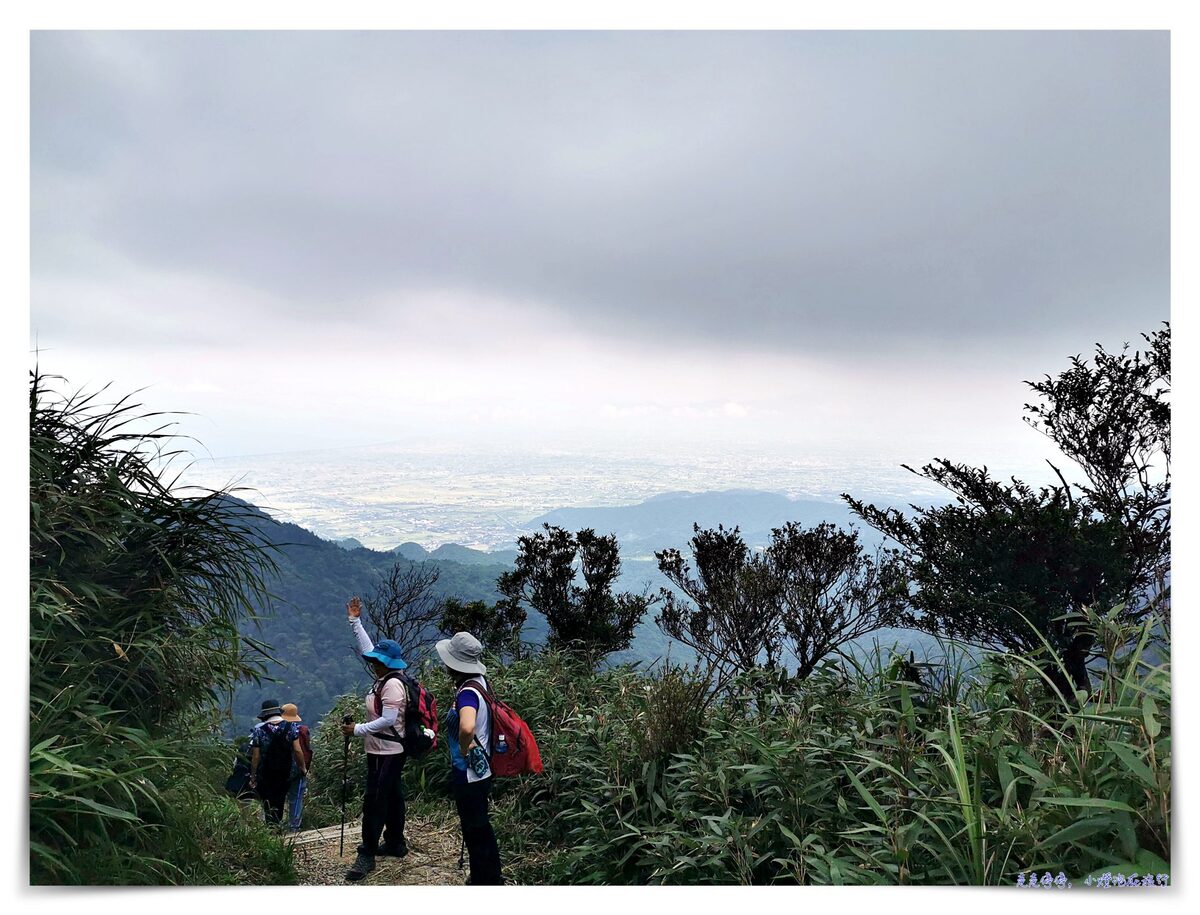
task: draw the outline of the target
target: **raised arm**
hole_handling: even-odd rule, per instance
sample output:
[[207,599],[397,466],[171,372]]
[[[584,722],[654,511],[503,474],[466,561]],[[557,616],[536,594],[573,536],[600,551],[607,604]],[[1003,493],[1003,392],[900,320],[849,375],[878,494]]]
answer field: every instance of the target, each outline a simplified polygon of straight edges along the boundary
[[374,644],[367,633],[361,622],[361,602],[357,596],[350,600],[347,606],[348,619],[354,634],[360,654],[373,650]]

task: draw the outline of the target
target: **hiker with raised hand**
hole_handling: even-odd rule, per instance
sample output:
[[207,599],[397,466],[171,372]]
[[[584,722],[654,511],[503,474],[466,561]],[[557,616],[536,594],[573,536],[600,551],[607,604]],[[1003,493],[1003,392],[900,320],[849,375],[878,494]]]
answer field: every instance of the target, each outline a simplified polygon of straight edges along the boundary
[[299,729],[296,723],[284,720],[282,708],[277,704],[269,706],[265,704],[259,716],[263,723],[253,729],[251,740],[251,775],[249,784],[257,793],[263,805],[266,822],[271,825],[280,824],[293,770],[297,770],[302,776],[307,777],[307,764],[299,736]]
[[359,652],[370,667],[375,680],[365,699],[367,722],[342,724],[343,734],[363,738],[367,762],[366,785],[363,802],[362,841],[358,847],[356,860],[344,877],[351,881],[361,880],[374,869],[376,855],[403,857],[408,851],[404,833],[406,812],[402,775],[406,758],[401,736],[405,733],[406,689],[398,674],[407,667],[400,647],[394,640],[383,640],[374,644],[361,623],[361,601],[355,596],[347,605],[348,621],[354,633]]
[[447,716],[447,742],[450,748],[452,769],[452,788],[470,863],[469,885],[497,885],[503,883],[498,845],[489,817],[488,800],[492,783],[490,756],[492,718],[485,695],[488,690],[486,668],[481,659],[483,648],[478,639],[468,632],[459,632],[449,639],[443,639],[436,644],[436,650],[455,684],[456,692],[455,701]]

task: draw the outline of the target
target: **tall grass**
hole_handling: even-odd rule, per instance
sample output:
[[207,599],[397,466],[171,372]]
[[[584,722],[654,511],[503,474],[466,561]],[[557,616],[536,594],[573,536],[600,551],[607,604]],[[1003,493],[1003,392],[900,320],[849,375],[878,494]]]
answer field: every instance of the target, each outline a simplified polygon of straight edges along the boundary
[[260,598],[270,557],[244,518],[242,505],[217,492],[182,493],[166,472],[173,456],[171,436],[155,414],[144,414],[128,399],[105,405],[95,394],[58,394],[46,377],[34,371],[30,379],[30,878],[32,883],[120,883],[179,882],[211,875],[195,842],[189,857],[189,833],[200,836],[215,816],[228,823],[238,810],[180,802],[180,798],[218,797],[207,766],[214,749],[218,698],[240,679],[257,676],[263,647],[238,632]]
[[[679,671],[653,678],[630,666],[595,672],[551,651],[495,670],[493,684],[529,721],[541,745],[546,774],[497,784],[495,821],[509,873],[528,883],[642,884],[646,883],[1011,884],[1031,868],[1079,879],[1098,870],[1170,873],[1170,670],[1165,645],[1151,647],[1155,620],[1130,631],[1111,613],[1092,617],[1105,649],[1091,695],[1058,696],[1039,662],[950,650],[937,665],[918,667],[880,650],[854,663],[826,663],[809,680],[763,691],[758,680],[709,703],[697,723],[689,723],[691,689]],[[407,784],[420,802],[445,803],[445,756],[437,751],[410,771]],[[450,689],[434,670],[427,675],[440,700]]]

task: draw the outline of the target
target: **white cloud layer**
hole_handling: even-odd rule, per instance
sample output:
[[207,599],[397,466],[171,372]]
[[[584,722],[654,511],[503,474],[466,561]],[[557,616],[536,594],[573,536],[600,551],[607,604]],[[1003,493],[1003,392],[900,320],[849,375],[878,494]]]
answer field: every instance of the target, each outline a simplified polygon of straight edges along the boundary
[[1165,33],[37,33],[32,52],[32,340],[44,367],[80,383],[145,386],[152,407],[195,411],[182,424],[219,454],[434,437],[472,442],[567,438],[622,444],[760,441],[773,447],[896,446],[960,453],[986,441],[1031,456],[1042,443],[1020,425],[1021,381],[1055,369],[1096,340],[1116,345],[1168,317],[1168,47]]

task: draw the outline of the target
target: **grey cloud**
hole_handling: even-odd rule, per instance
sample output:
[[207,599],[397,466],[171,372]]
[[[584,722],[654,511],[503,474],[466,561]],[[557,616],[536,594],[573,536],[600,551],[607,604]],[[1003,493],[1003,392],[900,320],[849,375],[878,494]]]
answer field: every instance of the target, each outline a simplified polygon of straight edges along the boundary
[[76,271],[76,249],[98,242],[134,264],[221,277],[288,302],[280,317],[320,321],[393,289],[456,288],[545,303],[597,334],[650,334],[797,351],[908,346],[916,342],[1051,337],[1079,349],[1104,331],[1127,335],[1167,317],[1169,272],[1169,62],[1167,33],[898,33],[37,33],[32,54],[33,258],[35,276]]

